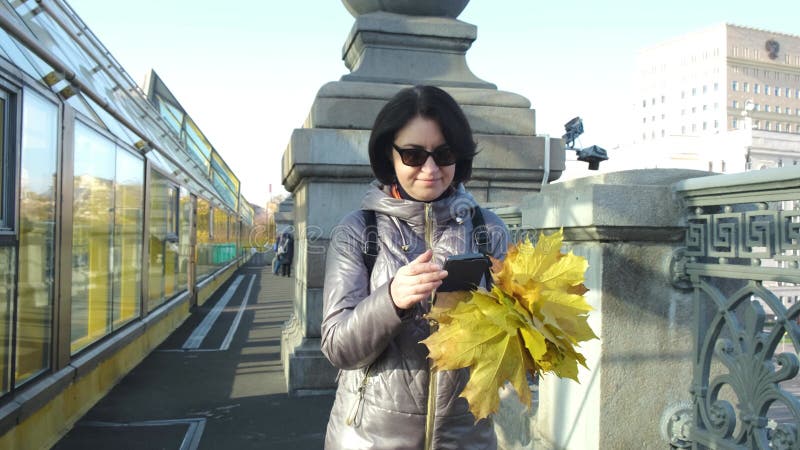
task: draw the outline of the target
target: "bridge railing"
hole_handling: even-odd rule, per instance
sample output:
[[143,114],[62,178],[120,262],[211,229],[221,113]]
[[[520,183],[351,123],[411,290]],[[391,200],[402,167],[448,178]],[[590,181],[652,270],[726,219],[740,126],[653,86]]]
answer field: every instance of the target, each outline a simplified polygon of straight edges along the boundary
[[748,449],[787,449],[800,447],[800,402],[797,397],[798,351],[800,347],[800,268],[800,166],[689,179],[675,184],[673,188],[686,213],[686,238],[684,254],[678,261],[686,284],[694,291],[695,334],[692,384],[693,410],[683,418],[675,417],[675,426],[683,420],[685,426],[673,430],[673,447]]

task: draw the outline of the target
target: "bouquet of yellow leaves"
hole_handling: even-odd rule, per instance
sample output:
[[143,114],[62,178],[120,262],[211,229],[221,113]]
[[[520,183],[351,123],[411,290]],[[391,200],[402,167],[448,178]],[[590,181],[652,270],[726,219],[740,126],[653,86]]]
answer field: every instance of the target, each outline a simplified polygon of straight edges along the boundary
[[439,322],[438,330],[421,342],[428,347],[433,370],[451,370],[470,367],[470,379],[461,396],[467,399],[476,421],[498,410],[499,404],[499,388],[509,380],[525,405],[530,405],[531,398],[526,375],[548,372],[577,381],[578,363],[586,367],[585,358],[574,348],[577,344],[597,337],[587,323],[587,314],[592,309],[585,300],[584,274],[589,265],[585,258],[560,251],[563,239],[563,230],[547,236],[542,233],[535,247],[529,240],[510,246],[505,262],[494,260],[492,269],[494,282],[491,292],[484,289],[470,292],[440,293],[428,317]]

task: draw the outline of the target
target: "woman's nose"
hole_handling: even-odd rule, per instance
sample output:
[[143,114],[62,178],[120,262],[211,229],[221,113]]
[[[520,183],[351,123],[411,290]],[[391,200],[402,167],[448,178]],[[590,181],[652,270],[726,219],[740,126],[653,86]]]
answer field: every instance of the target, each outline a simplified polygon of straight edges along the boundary
[[434,160],[434,158],[430,155],[429,154],[425,162],[421,168],[427,172],[431,172],[438,171],[439,167]]

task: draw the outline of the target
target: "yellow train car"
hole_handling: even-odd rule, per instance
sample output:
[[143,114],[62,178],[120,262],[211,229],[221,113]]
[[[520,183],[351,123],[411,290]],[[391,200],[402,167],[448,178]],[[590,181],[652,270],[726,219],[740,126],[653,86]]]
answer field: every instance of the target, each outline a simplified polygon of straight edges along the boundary
[[64,1],[28,2],[0,0],[0,448],[46,448],[56,442],[87,410],[187,318],[191,308],[206,301],[250,255],[247,239],[253,226],[253,210],[241,195],[239,180],[154,71],[143,87],[138,86]]

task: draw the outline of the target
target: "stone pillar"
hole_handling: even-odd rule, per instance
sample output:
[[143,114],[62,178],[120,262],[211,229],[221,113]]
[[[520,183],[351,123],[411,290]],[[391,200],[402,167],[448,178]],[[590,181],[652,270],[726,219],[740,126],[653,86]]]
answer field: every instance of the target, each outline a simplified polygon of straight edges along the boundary
[[550,375],[542,378],[539,385],[539,404],[532,421],[536,447],[580,450],[601,449],[666,448],[670,444],[661,437],[660,423],[664,414],[682,402],[690,402],[693,340],[693,307],[691,291],[676,289],[672,283],[670,263],[675,250],[684,245],[685,219],[682,209],[670,186],[683,179],[705,176],[708,172],[673,169],[653,169],[605,174],[546,186],[540,193],[526,198],[520,206],[523,226],[548,233],[563,227],[566,249],[587,258],[589,265],[586,278],[587,299],[594,309],[588,322],[600,339],[585,343],[579,349],[586,357],[589,370],[580,369],[580,384]]
[[295,263],[296,283],[293,318],[285,325],[282,340],[282,356],[290,394],[334,388],[335,371],[319,351],[325,252],[331,230],[347,212],[357,209],[367,185],[373,178],[367,155],[369,131],[380,108],[400,89],[416,84],[434,84],[448,91],[462,106],[473,128],[480,152],[474,163],[473,178],[467,187],[484,206],[505,206],[516,203],[523,195],[538,190],[545,171],[552,181],[564,170],[564,148],[560,139],[552,139],[550,149],[549,168],[545,168],[545,139],[535,135],[535,112],[526,98],[513,93],[498,91],[494,85],[478,78],[467,67],[465,54],[476,37],[476,26],[455,19],[469,0],[345,0],[344,5],[357,18],[343,48],[343,59],[351,73],[320,88],[303,127],[294,131],[283,157],[283,185],[295,198],[296,252]]

